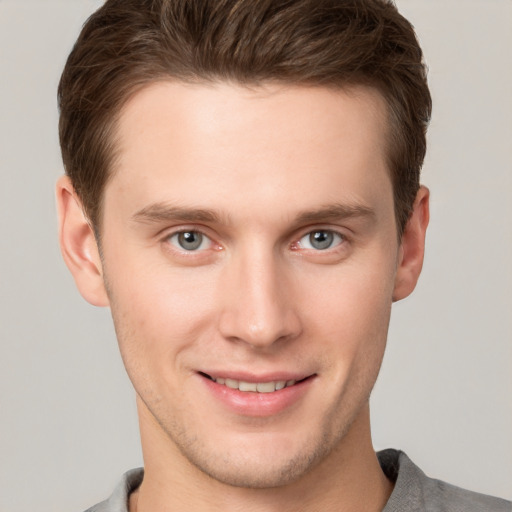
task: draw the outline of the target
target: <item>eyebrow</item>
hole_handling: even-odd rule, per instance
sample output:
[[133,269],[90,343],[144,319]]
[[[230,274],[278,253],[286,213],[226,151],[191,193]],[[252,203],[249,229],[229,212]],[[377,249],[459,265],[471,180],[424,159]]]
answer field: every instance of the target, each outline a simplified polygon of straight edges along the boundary
[[[208,209],[179,207],[170,205],[165,203],[156,203],[143,208],[131,216],[134,221],[149,224],[165,222],[173,222],[177,221],[186,222],[224,223],[227,224],[228,220],[227,216],[222,216],[213,210]],[[371,220],[375,220],[376,216],[375,210],[367,206],[359,204],[348,205],[344,204],[331,204],[317,209],[303,212],[298,215],[293,223],[298,224],[309,224],[340,221],[350,218],[367,218]]]
[[358,204],[349,205],[345,204],[332,204],[315,210],[303,212],[297,217],[296,222],[300,224],[331,222],[339,221],[351,218],[367,218],[371,220],[376,220],[376,214],[374,209],[364,205]]
[[132,217],[134,221],[151,224],[152,223],[176,221],[197,222],[220,223],[221,219],[219,215],[212,210],[206,209],[187,208],[172,206],[165,203],[156,203],[143,208],[135,213]]

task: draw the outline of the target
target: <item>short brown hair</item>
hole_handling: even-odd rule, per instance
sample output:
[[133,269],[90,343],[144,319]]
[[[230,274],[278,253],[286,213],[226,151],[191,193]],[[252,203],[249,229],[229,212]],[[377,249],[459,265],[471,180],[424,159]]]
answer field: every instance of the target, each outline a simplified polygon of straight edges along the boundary
[[122,107],[133,94],[149,83],[169,79],[191,82],[227,81],[252,85],[271,81],[342,88],[355,85],[369,86],[377,89],[387,101],[390,122],[388,160],[393,186],[397,228],[400,236],[409,217],[419,185],[419,176],[426,149],[426,129],[431,115],[431,100],[421,51],[411,24],[399,14],[392,0],[107,0],[103,6],[88,19],[68,59],[59,84],[60,138],[64,166],[93,226],[98,229],[101,218],[102,193],[115,164],[115,129]]

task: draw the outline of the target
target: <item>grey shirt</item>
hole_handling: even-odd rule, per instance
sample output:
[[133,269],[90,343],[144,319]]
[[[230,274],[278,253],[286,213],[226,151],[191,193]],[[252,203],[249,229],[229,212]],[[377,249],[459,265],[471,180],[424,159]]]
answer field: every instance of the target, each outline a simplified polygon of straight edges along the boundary
[[[403,452],[397,450],[389,449],[377,453],[382,468],[387,477],[396,484],[394,489],[385,507],[383,512],[512,512],[512,502],[465,490],[438,480],[427,477]],[[127,504],[130,493],[137,489],[143,478],[143,468],[129,471],[123,475],[122,479],[109,499],[87,510],[86,512],[128,512]]]

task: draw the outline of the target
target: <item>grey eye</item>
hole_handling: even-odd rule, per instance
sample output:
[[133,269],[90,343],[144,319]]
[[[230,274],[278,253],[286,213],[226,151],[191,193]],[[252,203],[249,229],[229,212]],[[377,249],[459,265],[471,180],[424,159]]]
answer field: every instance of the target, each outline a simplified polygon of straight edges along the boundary
[[204,249],[208,247],[209,243],[209,239],[201,233],[196,231],[185,231],[176,233],[169,238],[170,242],[179,248],[186,251],[196,251],[200,249]]
[[339,234],[335,232],[328,230],[319,230],[308,233],[300,239],[300,244],[303,248],[307,249],[324,250],[328,249],[343,242],[343,237]]

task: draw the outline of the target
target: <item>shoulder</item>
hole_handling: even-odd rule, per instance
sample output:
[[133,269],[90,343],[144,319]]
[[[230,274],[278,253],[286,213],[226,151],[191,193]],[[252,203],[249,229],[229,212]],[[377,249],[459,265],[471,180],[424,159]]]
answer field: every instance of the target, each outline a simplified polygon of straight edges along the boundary
[[512,512],[512,503],[506,500],[491,496],[478,493],[463,489],[439,480],[426,478],[425,489],[425,493],[426,499],[435,504],[437,503],[445,505],[447,511],[462,512]]
[[129,471],[124,474],[111,495],[108,499],[86,510],[85,512],[128,512],[127,505],[129,495],[139,487],[143,479],[144,472],[142,468],[137,468]]
[[440,512],[512,512],[512,503],[506,500],[470,491],[427,476],[409,459],[405,453],[395,450],[385,450],[378,453],[379,461],[383,470],[388,477],[395,482],[395,487],[389,500],[383,512],[415,511]]

